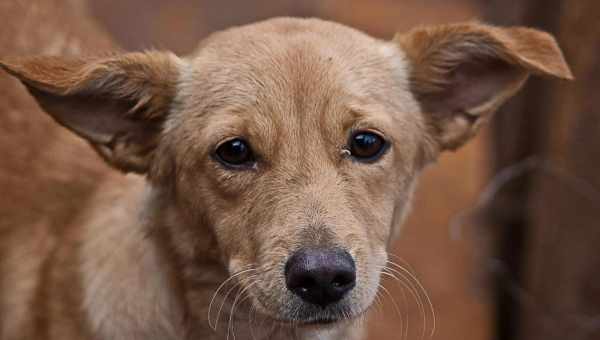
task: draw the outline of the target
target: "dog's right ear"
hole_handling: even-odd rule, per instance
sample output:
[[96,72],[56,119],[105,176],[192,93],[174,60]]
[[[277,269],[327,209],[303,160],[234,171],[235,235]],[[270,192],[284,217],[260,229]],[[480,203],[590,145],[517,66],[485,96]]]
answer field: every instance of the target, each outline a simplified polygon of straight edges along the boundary
[[91,59],[58,57],[38,57],[0,61],[0,66],[23,82],[42,108],[59,123],[87,140],[100,155],[111,165],[125,172],[145,173],[148,169],[161,133],[162,125],[166,118],[176,91],[176,85],[182,61],[173,54],[164,52],[146,52],[144,53],[130,53],[108,57]]

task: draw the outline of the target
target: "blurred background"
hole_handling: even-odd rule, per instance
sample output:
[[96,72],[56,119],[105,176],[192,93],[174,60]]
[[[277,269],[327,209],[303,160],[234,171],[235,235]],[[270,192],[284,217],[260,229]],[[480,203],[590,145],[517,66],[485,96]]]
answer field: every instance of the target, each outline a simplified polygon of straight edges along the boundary
[[[458,152],[443,155],[437,165],[429,168],[421,180],[413,212],[399,241],[393,245],[393,253],[413,268],[432,300],[437,324],[433,339],[454,340],[511,339],[600,339],[600,31],[600,1],[522,0],[518,1],[482,0],[290,0],[268,1],[234,0],[21,0],[1,0],[0,15],[4,26],[0,32],[0,56],[26,54],[56,54],[103,53],[118,46],[126,50],[168,49],[180,54],[191,52],[200,40],[214,31],[276,16],[314,16],[341,22],[385,39],[416,25],[443,23],[475,19],[503,25],[522,25],[540,28],[556,35],[577,80],[570,83],[546,79],[531,79],[522,92],[498,113],[495,119],[476,139]],[[5,190],[0,200],[0,227],[26,223],[61,223],[72,218],[65,207],[92,194],[108,171],[82,142],[67,134],[45,117],[15,81],[0,73],[0,177],[0,187]],[[393,280],[384,282],[389,294],[381,294],[382,306],[371,311],[369,340],[420,339],[424,329],[426,339],[434,326],[431,313],[413,299],[407,290]]]

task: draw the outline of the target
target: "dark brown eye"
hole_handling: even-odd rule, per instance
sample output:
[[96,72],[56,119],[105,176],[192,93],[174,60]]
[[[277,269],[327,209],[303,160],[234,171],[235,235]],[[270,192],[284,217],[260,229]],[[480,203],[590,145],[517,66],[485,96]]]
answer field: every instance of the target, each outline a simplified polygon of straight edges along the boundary
[[381,136],[375,133],[366,131],[359,131],[352,136],[349,144],[349,151],[354,158],[364,161],[373,161],[379,158],[385,150],[386,142]]
[[215,154],[220,162],[226,165],[235,167],[245,165],[254,162],[254,158],[250,146],[246,142],[241,139],[236,138],[223,143],[218,147]]

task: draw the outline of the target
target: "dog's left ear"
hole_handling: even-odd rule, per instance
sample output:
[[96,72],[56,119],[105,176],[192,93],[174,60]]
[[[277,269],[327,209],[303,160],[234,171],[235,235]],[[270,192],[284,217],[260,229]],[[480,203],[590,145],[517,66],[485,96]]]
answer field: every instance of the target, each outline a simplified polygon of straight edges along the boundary
[[170,106],[175,94],[181,60],[171,53],[163,52],[147,52],[143,53],[131,53],[97,58],[43,57],[20,58],[0,61],[0,66],[23,82],[42,108],[59,123],[88,141],[98,154],[109,164],[125,172],[146,173],[149,168],[162,131],[162,126],[169,112]]
[[475,134],[483,122],[487,120],[498,107],[517,92],[530,74],[547,75],[565,79],[574,79],[555,40],[550,34],[534,29],[519,27],[502,28],[476,23],[456,24],[418,28],[404,34],[398,34],[394,39],[407,56],[410,64],[410,78],[411,90],[419,101],[440,150],[457,148]]

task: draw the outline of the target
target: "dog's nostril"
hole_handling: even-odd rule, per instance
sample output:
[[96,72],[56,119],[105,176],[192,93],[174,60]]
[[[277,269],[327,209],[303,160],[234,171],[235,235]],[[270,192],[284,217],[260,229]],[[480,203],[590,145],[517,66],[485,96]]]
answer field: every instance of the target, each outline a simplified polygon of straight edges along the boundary
[[340,274],[336,276],[335,276],[332,282],[332,285],[337,288],[345,286],[349,284],[351,284],[355,281],[354,275],[344,274]]
[[291,280],[288,285],[291,289],[300,289],[307,290],[316,285],[316,281],[314,280],[312,276],[311,276],[305,275],[307,276],[300,276],[299,279],[295,280]]
[[304,249],[297,252],[290,258],[286,264],[285,272],[286,282],[288,289],[306,301],[324,307],[340,300],[354,287],[355,283],[356,270],[354,262],[351,256],[345,251],[338,249]]

